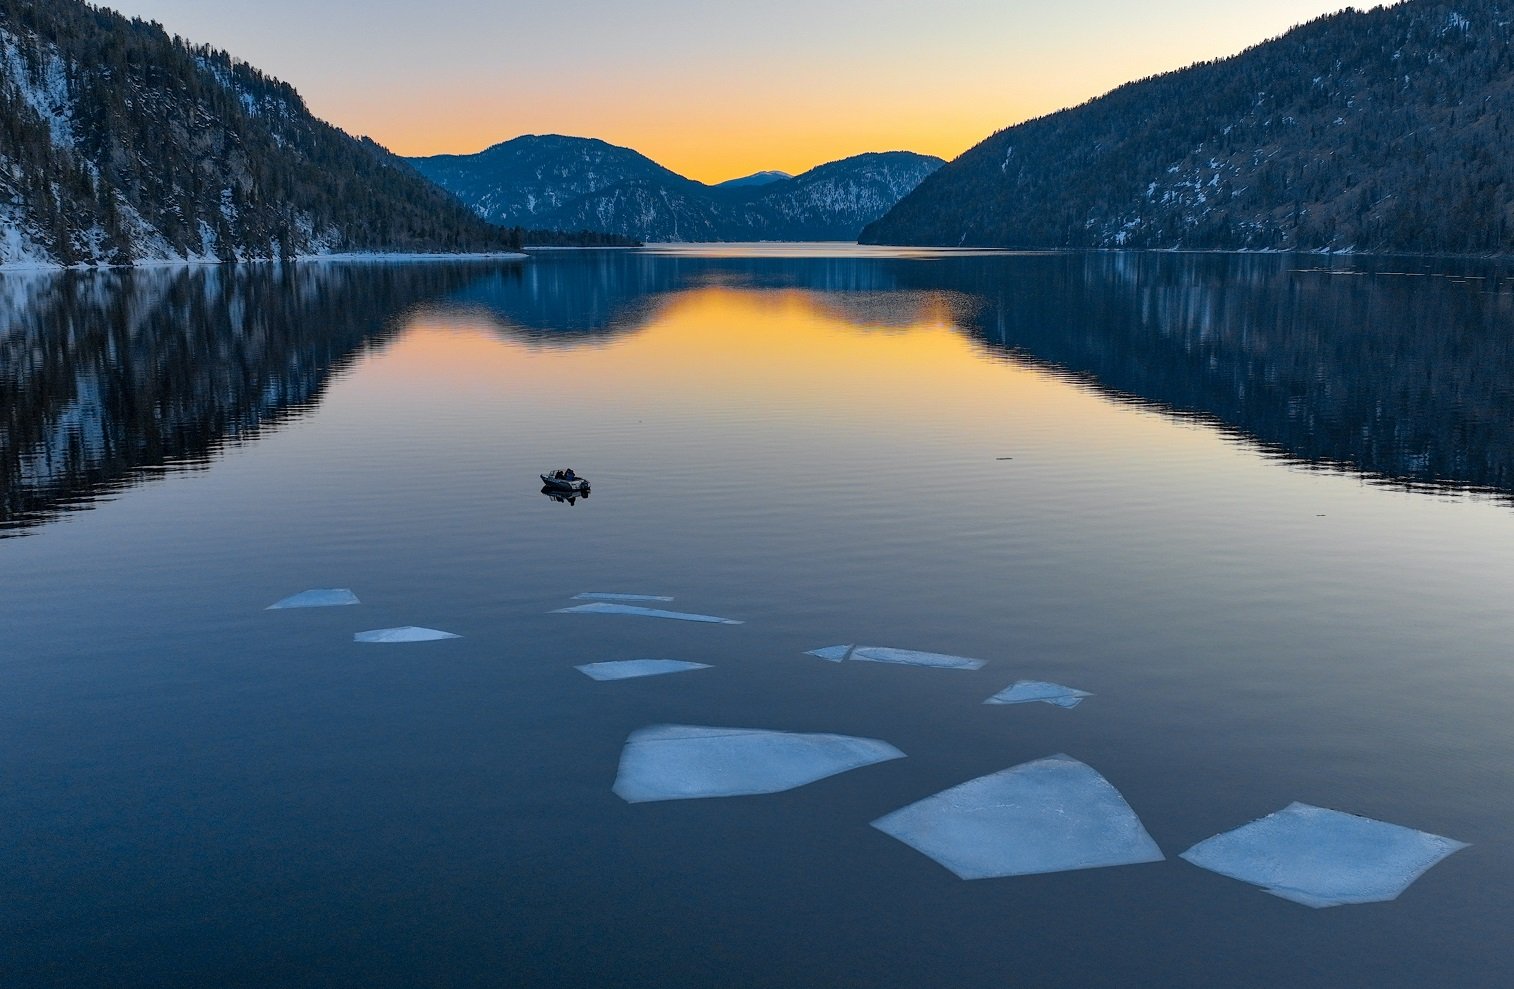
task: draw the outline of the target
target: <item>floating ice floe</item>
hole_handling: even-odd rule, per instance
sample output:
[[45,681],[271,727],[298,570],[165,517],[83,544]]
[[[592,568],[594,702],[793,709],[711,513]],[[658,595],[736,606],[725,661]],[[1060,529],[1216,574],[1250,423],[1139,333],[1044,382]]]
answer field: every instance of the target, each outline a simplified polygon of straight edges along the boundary
[[597,600],[627,602],[671,602],[675,598],[670,596],[643,594],[605,592],[585,592],[574,595],[574,600]]
[[575,668],[594,680],[607,681],[655,676],[693,670],[710,668],[709,664],[663,659],[641,659],[640,660],[608,661],[580,665]]
[[452,633],[424,627],[399,627],[358,632],[354,634],[354,641],[364,643],[408,643],[460,638],[461,636]]
[[1119,792],[1094,769],[1065,755],[1055,755],[975,779],[921,800],[872,822],[873,826],[925,854],[961,878],[972,879],[1046,873],[1161,861],[1163,854]]
[[640,729],[631,735],[622,752],[613,792],[629,802],[636,802],[778,793],[861,767],[903,757],[904,753],[884,741],[833,734],[803,734],[755,729],[662,725]]
[[952,655],[874,646],[837,645],[812,650],[805,653],[832,662],[847,660],[953,669],[976,670],[984,666],[986,661]]
[[1036,702],[1042,702],[1069,709],[1077,706],[1083,699],[1093,695],[1088,692],[1053,683],[1038,681],[1019,681],[985,701],[986,704],[1003,705]]
[[626,615],[695,622],[733,625],[742,624],[741,621],[712,616],[674,612],[631,605],[602,602],[596,602],[556,610],[552,613],[601,614]]
[[272,610],[356,605],[361,602],[350,589],[338,588],[330,589],[312,589],[285,598],[269,606],[264,610]]
[[1282,810],[1195,845],[1179,856],[1199,867],[1258,886],[1276,896],[1315,908],[1393,900],[1425,872],[1467,843],[1339,811],[1295,802]]

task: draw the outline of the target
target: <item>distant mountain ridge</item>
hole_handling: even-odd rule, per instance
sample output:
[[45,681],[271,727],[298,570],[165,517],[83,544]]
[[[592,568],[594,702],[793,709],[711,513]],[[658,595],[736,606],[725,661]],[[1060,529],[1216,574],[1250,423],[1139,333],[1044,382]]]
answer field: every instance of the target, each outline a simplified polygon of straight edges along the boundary
[[679,175],[637,152],[595,139],[547,135],[528,135],[507,141],[474,155],[446,155],[409,159],[416,169],[448,191],[483,218],[501,226],[548,226],[560,229],[601,231],[646,241],[850,240],[944,163],[941,159],[909,152],[870,153],[828,163],[792,178],[765,172],[711,187]]
[[776,170],[767,170],[713,184],[712,188],[723,189],[728,189],[767,185],[773,182],[794,178],[792,174]]
[[160,27],[75,0],[0,0],[0,264],[126,264],[144,260],[244,260],[351,251],[472,251],[510,248],[512,235],[477,219],[398,158],[367,139],[355,138],[312,116],[295,90],[222,52],[171,38]]
[[1514,4],[1507,0],[1409,0],[1398,5],[1325,16],[1237,55],[1129,84],[1088,103],[1000,131],[934,174],[861,235],[869,243],[1042,248],[1183,248],[1470,252],[1514,252]]

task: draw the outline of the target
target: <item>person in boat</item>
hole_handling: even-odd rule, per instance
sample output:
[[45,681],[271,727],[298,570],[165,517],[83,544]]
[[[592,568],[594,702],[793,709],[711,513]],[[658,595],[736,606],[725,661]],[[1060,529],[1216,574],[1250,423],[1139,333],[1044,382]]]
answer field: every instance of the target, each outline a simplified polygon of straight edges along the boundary
[[569,468],[564,473],[565,478],[570,481],[575,480],[575,473],[573,469]]

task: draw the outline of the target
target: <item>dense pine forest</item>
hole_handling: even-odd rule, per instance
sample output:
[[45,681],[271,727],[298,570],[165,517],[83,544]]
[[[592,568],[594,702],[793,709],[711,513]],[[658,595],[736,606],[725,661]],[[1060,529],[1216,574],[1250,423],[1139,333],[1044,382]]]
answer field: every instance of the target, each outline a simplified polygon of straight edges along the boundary
[[71,0],[0,0],[0,262],[119,263],[156,259],[237,260],[347,251],[444,251],[508,249],[519,244],[512,233],[484,223],[374,142],[351,136],[313,117],[295,90],[222,52],[169,37],[159,26]]
[[1508,0],[1410,0],[1399,5],[1325,16],[1239,55],[1130,84],[1086,104],[1000,131],[931,177],[862,235],[864,242],[1045,248],[1220,248],[1502,253],[1514,251],[1514,10]]

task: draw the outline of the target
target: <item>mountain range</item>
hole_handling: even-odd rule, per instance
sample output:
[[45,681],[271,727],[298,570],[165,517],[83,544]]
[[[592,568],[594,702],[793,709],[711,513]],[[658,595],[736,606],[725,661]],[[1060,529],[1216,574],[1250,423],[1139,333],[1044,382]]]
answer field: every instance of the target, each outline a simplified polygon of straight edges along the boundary
[[1319,18],[1240,54],[1135,82],[1082,105],[1001,130],[951,163],[908,152],[863,153],[793,176],[765,171],[712,186],[690,180],[627,148],[585,138],[525,135],[475,154],[406,159],[315,118],[293,88],[220,51],[171,37],[157,25],[74,0],[0,0],[0,265],[249,260],[362,251],[447,252],[511,249],[525,240],[553,244],[757,240],[862,240],[866,243],[1034,248],[1159,248],[1514,253],[1514,0],[1417,0]]
[[170,38],[159,26],[73,0],[0,0],[0,264],[130,263],[145,260],[240,260],[352,251],[444,251],[505,249],[512,245],[512,234],[483,222],[374,142],[351,136],[313,117],[294,89],[219,51]]
[[1514,4],[1506,0],[1409,0],[1401,4],[1322,17],[1237,55],[1126,85],[1088,103],[1000,131],[934,174],[861,235],[866,243],[1037,248],[1207,248],[1509,253],[1514,250]]
[[712,186],[683,177],[633,150],[593,139],[555,135],[526,135],[470,155],[443,155],[409,159],[419,172],[446,189],[485,220],[502,226],[601,231],[647,241],[853,240],[868,223],[884,215],[897,201],[943,164],[943,159],[902,151],[864,154],[825,164],[793,177],[767,172]]

